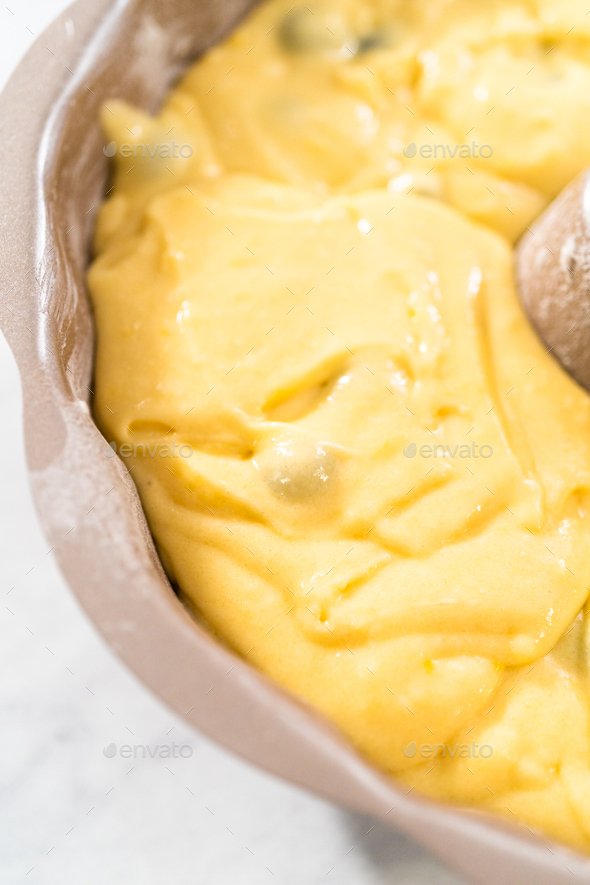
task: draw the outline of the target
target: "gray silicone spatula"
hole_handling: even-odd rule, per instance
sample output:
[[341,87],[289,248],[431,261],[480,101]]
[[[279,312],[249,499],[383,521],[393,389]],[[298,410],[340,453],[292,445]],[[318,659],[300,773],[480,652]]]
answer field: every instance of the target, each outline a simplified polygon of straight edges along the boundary
[[581,385],[590,391],[590,170],[586,170],[571,182],[523,236],[516,252],[516,270],[521,300],[530,320],[547,347]]

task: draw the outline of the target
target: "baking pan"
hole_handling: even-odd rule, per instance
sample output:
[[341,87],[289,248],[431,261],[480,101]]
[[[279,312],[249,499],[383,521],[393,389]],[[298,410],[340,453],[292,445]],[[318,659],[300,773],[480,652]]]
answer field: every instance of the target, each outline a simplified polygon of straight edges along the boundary
[[93,322],[84,282],[96,212],[110,174],[98,118],[101,105],[111,97],[122,98],[153,112],[185,65],[227,33],[252,4],[245,0],[78,0],[39,37],[13,74],[0,98],[0,142],[3,148],[0,187],[0,324],[19,365],[23,391],[26,452],[35,503],[44,529],[62,571],[84,610],[120,657],[167,704],[200,731],[259,766],[338,804],[369,814],[410,835],[470,881],[484,885],[560,885],[573,880],[590,885],[590,860],[560,845],[531,836],[524,826],[515,826],[480,812],[432,802],[400,787],[361,758],[330,723],[248,665],[206,632],[187,612],[172,589],[159,562],[133,482],[119,458],[104,458],[105,441],[91,418]]

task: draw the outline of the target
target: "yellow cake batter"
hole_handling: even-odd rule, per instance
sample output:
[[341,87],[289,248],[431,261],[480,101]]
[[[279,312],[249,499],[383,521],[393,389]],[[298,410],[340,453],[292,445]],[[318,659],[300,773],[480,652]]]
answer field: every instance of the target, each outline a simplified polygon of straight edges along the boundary
[[114,188],[101,209],[89,282],[97,323],[95,415],[133,475],[167,573],[215,632],[255,665],[330,717],[373,762],[424,793],[495,811],[582,849],[590,850],[590,633],[584,611],[590,579],[590,399],[546,353],[527,323],[514,292],[510,243],[590,158],[590,20],[580,2],[333,0],[306,6],[271,0],[187,72],[156,117],[111,101],[102,118],[116,159]]

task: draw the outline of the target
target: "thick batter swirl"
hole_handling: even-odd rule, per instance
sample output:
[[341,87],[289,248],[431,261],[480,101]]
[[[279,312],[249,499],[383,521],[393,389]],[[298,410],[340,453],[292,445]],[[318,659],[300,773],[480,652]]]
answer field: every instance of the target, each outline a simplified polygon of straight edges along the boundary
[[[495,810],[584,849],[590,848],[590,768],[587,600],[590,577],[590,399],[545,352],[522,313],[514,290],[510,242],[590,157],[588,22],[578,3],[388,2],[361,0],[307,7],[272,0],[188,71],[156,118],[111,101],[103,119],[117,160],[114,190],[102,207],[89,283],[98,327],[95,412],[99,425],[132,470],[161,558],[172,581],[217,634],[255,665],[329,716],[374,763],[428,794]],[[520,96],[514,97],[507,84],[519,75]],[[581,17],[578,33],[565,33]]]

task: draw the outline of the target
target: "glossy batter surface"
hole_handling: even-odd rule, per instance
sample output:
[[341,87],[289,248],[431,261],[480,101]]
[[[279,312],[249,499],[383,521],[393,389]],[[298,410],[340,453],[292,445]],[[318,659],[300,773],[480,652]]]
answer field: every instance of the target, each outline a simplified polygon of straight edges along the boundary
[[[590,577],[590,399],[545,352],[522,314],[513,286],[511,245],[493,227],[511,239],[590,158],[588,20],[579,3],[350,2],[297,6],[275,1],[258,8],[225,42],[196,63],[170,95],[157,119],[112,101],[103,118],[117,160],[114,188],[101,210],[89,281],[98,327],[95,412],[99,425],[132,471],[167,573],[214,631],[255,665],[329,716],[373,762],[429,795],[491,809],[586,850],[590,847],[589,637],[584,610]],[[474,144],[493,148],[474,156]]]

